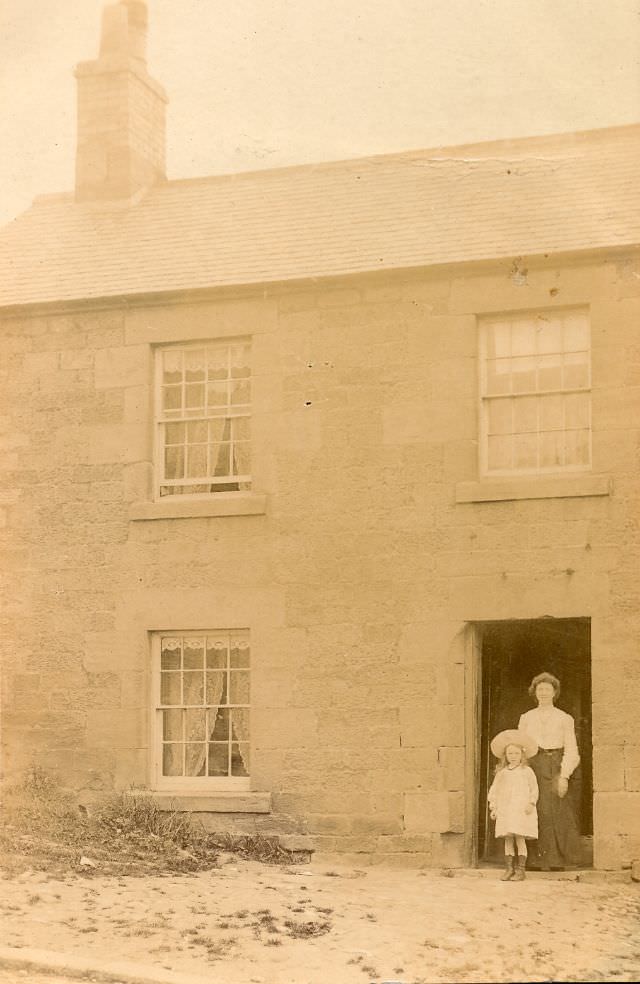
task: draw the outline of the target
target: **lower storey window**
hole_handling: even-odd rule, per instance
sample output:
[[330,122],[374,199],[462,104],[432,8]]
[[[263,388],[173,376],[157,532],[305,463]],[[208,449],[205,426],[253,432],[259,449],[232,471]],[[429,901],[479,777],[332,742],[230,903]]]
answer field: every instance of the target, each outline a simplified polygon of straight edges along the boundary
[[159,633],[154,638],[154,659],[155,663],[157,779],[159,785],[200,786],[223,785],[247,785],[250,772],[250,650],[248,630],[192,633]]

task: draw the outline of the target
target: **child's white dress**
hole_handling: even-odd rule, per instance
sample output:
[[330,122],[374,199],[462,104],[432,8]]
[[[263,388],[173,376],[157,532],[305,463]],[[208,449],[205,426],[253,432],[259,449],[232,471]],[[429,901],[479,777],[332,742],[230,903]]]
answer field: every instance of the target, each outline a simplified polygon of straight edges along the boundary
[[496,814],[495,837],[501,837],[510,834],[536,839],[538,835],[537,811],[535,807],[528,815],[524,810],[529,803],[536,804],[538,799],[538,784],[533,770],[528,765],[519,765],[512,769],[507,766],[496,773],[488,795],[490,810]]

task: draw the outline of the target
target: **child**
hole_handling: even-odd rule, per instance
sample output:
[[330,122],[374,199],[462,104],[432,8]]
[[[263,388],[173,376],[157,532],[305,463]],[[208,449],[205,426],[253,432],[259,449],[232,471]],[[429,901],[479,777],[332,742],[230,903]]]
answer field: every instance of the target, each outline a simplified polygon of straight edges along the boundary
[[[538,831],[536,804],[538,800],[538,785],[534,772],[527,764],[527,759],[537,753],[537,744],[524,731],[508,730],[498,734],[491,743],[491,751],[499,759],[494,780],[488,794],[491,819],[496,820],[495,837],[504,838],[505,860],[505,870],[500,880],[524,881],[527,854],[526,839],[537,839]],[[514,861],[517,853],[517,867]]]

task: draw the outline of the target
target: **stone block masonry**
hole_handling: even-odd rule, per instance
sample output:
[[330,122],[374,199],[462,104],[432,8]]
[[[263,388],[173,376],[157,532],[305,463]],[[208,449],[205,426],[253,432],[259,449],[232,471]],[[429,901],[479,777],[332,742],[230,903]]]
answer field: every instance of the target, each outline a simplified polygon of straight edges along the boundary
[[[640,692],[638,565],[640,558],[640,429],[637,332],[640,298],[615,263],[530,263],[526,286],[516,286],[502,267],[350,278],[343,283],[179,302],[2,319],[3,381],[0,412],[4,454],[0,538],[7,562],[2,587],[2,765],[8,782],[34,762],[46,766],[83,797],[153,783],[151,632],[249,628],[252,644],[251,791],[272,794],[269,822],[237,819],[242,830],[305,830],[320,850],[401,858],[406,863],[457,866],[473,858],[473,775],[469,709],[476,698],[467,650],[471,623],[492,620],[584,617],[592,620],[595,865],[614,869],[640,855],[637,830],[640,759],[635,731]],[[575,304],[591,310],[593,473],[606,476],[603,493],[556,497],[552,489],[501,501],[457,501],[457,485],[478,482],[478,315],[494,312],[562,309]],[[253,336],[253,491],[266,495],[266,508],[251,515],[183,516],[129,520],[129,506],[153,498],[153,349],[155,344]]]

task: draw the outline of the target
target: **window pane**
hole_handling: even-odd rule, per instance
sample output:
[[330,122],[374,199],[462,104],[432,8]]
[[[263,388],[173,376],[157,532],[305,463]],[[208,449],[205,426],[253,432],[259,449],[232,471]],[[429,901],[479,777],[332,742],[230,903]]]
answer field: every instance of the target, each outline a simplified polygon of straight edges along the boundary
[[509,393],[511,384],[511,360],[505,359],[503,360],[489,360],[486,367],[487,389],[487,395],[500,395]]
[[545,432],[540,435],[540,467],[547,468],[559,467],[563,465],[564,447],[564,434],[560,431]]
[[514,452],[514,468],[527,469],[536,468],[538,464],[537,458],[538,438],[536,434],[523,434],[514,436],[513,440]]
[[511,359],[511,368],[514,393],[533,392],[536,390],[536,357],[519,357]]
[[182,717],[183,713],[180,708],[175,710],[166,710],[162,712],[163,716],[163,739],[166,741],[181,741],[183,737],[182,728]]
[[240,475],[250,475],[250,445],[246,443],[234,444],[233,459],[233,474]]
[[163,407],[165,411],[180,410],[182,406],[182,386],[163,386]]
[[589,425],[589,394],[585,393],[578,393],[565,395],[565,425],[568,430],[587,429]]
[[229,773],[229,748],[227,744],[212,744],[210,743],[208,747],[208,774],[211,776],[227,776]]
[[589,326],[586,314],[583,313],[567,314],[564,320],[564,351],[568,352],[585,351],[589,349]]
[[539,358],[538,379],[538,387],[541,391],[548,390],[560,390],[562,387],[562,355],[546,355]]
[[206,701],[207,705],[217,705],[223,703],[226,697],[226,674],[219,672],[212,672],[208,671],[206,682],[207,689],[206,694]]
[[165,445],[179,445],[184,443],[185,437],[185,425],[181,423],[167,423],[164,428],[165,440]]
[[246,344],[232,346],[230,352],[230,356],[231,374],[232,378],[247,378],[250,374],[250,346]]
[[161,642],[161,668],[165,670],[175,670],[180,669],[181,649],[181,643],[180,639],[171,637],[164,637]]
[[231,667],[249,668],[250,664],[250,646],[248,640],[244,639],[231,639],[230,661]]
[[204,401],[205,389],[204,385],[198,384],[190,384],[185,387],[185,407],[190,409],[197,408],[204,408]]
[[167,480],[174,479],[180,479],[184,477],[184,448],[180,446],[165,448],[165,477]]
[[184,643],[184,648],[183,665],[185,669],[202,669],[204,665],[204,638],[185,638]]
[[163,744],[163,768],[162,772],[163,776],[183,776],[183,771],[182,758],[184,745],[176,743],[174,744]]
[[540,396],[540,428],[543,431],[560,430],[564,428],[564,397],[561,395]]
[[502,470],[512,468],[512,438],[508,436],[490,436],[488,439],[488,466],[489,470]]
[[208,366],[208,380],[220,380],[228,378],[228,350],[226,347],[216,346],[211,347],[207,350]]
[[232,436],[233,440],[238,442],[250,440],[250,418],[245,416],[241,417],[235,417],[231,419],[232,429]]
[[216,710],[209,710],[209,739],[213,741],[227,741],[230,736],[230,728],[229,709],[225,708],[221,708]]
[[205,381],[205,349],[186,349],[184,355],[184,360],[185,378],[187,382]]
[[187,447],[187,478],[194,478],[204,477],[208,475],[207,460],[207,445],[197,445]]
[[210,383],[207,387],[207,405],[210,407],[226,407],[228,404],[228,387],[227,383]]
[[250,385],[248,381],[239,380],[232,383],[231,390],[231,405],[247,405],[250,401]]
[[536,354],[536,330],[533,322],[528,320],[517,321],[512,323],[512,355],[517,356],[528,356]]
[[249,708],[234,708],[231,712],[232,727],[231,730],[231,737],[232,741],[239,741],[241,742],[249,740],[249,718],[250,712]]
[[200,672],[184,672],[183,677],[184,705],[202,705],[204,702],[204,673]]
[[181,674],[173,672],[161,672],[161,689],[160,700],[162,705],[181,705]]
[[241,671],[235,671],[230,674],[230,681],[229,686],[230,690],[229,701],[230,704],[249,704],[249,674]]
[[562,339],[561,322],[558,318],[554,318],[545,316],[539,316],[536,320],[536,329],[538,349],[538,353],[558,353],[562,351]]
[[211,473],[215,476],[228,476],[230,473],[230,444],[215,444],[210,446],[210,451]]
[[207,667],[211,669],[219,668],[224,670],[227,665],[227,642],[223,640],[212,638],[207,638]]
[[588,388],[589,384],[589,374],[588,353],[586,352],[568,354],[564,358],[564,387],[567,389]]
[[187,435],[187,440],[189,444],[193,444],[206,443],[208,439],[208,422],[204,420],[202,421],[195,421],[191,422],[186,425]]
[[487,326],[487,357],[490,359],[508,359],[511,353],[511,325],[507,322],[495,322]]
[[538,397],[522,397],[514,401],[514,433],[519,433],[536,432],[538,428]]
[[250,773],[250,748],[248,743],[244,742],[242,743],[233,743],[231,747],[231,774],[234,776],[248,776]]
[[512,399],[493,399],[488,402],[488,432],[491,434],[507,434],[512,433]]
[[223,416],[208,420],[209,443],[223,443],[230,440],[231,424],[229,418]]
[[565,436],[566,460],[566,465],[579,466],[586,466],[590,463],[589,440],[589,430],[580,430],[578,431],[568,431]]
[[163,373],[162,383],[179,383],[182,379],[182,349],[167,349],[162,353]]
[[206,737],[205,730],[205,715],[206,713],[204,708],[193,708],[185,710],[185,739],[189,741],[204,741]]
[[206,755],[207,745],[204,743],[187,743],[185,746],[185,775],[193,777],[205,775],[207,753]]

